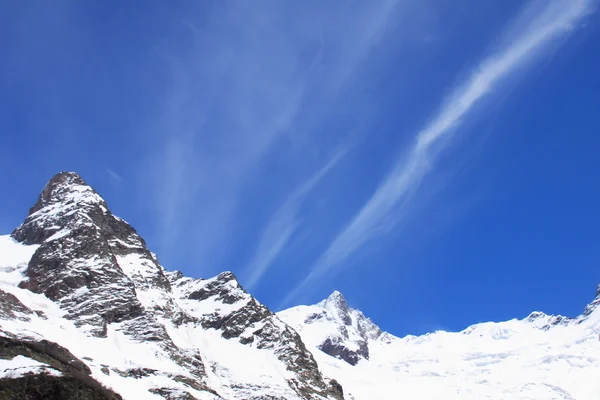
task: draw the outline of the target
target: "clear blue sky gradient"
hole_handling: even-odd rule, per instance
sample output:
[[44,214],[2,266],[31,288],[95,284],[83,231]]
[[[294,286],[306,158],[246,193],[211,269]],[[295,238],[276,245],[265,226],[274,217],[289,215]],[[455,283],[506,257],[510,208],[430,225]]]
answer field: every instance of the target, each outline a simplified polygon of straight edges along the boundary
[[[600,277],[600,30],[595,0],[587,2],[590,11],[496,85],[448,131],[448,139],[429,155],[426,172],[374,227],[360,229],[349,244],[335,249],[334,243],[412,147],[419,133],[442,111],[453,91],[469,80],[487,58],[516,42],[520,31],[551,2],[411,0],[360,2],[171,2],[154,0],[146,2],[68,1],[27,4],[15,1],[1,3],[0,54],[0,189],[0,233],[7,234],[22,221],[47,179],[61,170],[76,171],[106,199],[113,212],[130,222],[142,235],[167,269],[178,269],[193,277],[209,277],[227,269],[233,271],[258,299],[276,310],[283,304],[315,303],[336,289],[383,328],[397,335],[417,334],[439,329],[460,330],[475,322],[525,317],[533,310],[576,316],[592,298]],[[300,286],[320,264],[326,272]],[[339,262],[321,263],[328,248]]]

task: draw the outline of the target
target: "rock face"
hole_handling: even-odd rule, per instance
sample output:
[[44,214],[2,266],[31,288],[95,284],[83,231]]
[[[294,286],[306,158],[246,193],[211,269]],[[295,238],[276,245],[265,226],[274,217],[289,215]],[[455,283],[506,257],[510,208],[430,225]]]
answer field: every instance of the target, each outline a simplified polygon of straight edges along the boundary
[[85,363],[78,359],[65,348],[57,344],[46,340],[36,341],[28,341],[14,337],[0,336],[0,360],[11,360],[18,359],[29,362],[30,366],[17,366],[12,369],[6,369],[2,372],[7,376],[0,376],[0,399],[4,400],[13,399],[57,399],[74,400],[79,399],[122,400],[121,396],[108,389],[91,377],[91,370]]
[[[91,334],[105,336],[107,323],[135,320],[143,316],[144,310],[136,295],[134,284],[119,266],[117,256],[135,253],[150,258],[144,242],[128,224],[112,215],[103,199],[75,173],[60,173],[51,179],[43,190],[24,223],[12,232],[12,237],[17,241],[30,245],[39,245],[26,270],[26,278],[18,286],[36,293],[42,293],[51,300],[57,301],[69,312],[68,316],[90,329]],[[101,301],[85,301],[91,297]],[[157,275],[161,269],[156,264]],[[157,340],[165,336],[157,334]]]
[[[13,324],[13,332],[5,333],[29,342],[34,339],[15,332],[26,325],[41,339],[62,337],[53,327],[59,325],[80,342],[91,343],[92,349],[73,343],[80,353],[95,353],[83,359],[101,381],[127,397],[125,390],[135,383],[138,388],[130,398],[141,398],[138,393],[147,393],[150,398],[184,399],[203,398],[247,399],[343,399],[343,391],[338,383],[322,376],[317,364],[297,333],[245,291],[232,273],[226,272],[212,279],[186,279],[181,273],[165,271],[132,226],[111,213],[103,198],[74,172],[63,172],[53,177],[45,187],[23,223],[10,234],[16,243],[6,244],[35,250],[23,269],[11,266],[10,273],[22,271],[22,278],[16,287],[0,287],[0,318]],[[217,354],[216,348],[231,355],[243,352],[248,359],[223,361],[225,354]],[[46,300],[53,314],[47,316],[26,301],[36,305]],[[252,358],[272,359],[272,365],[254,365]],[[109,357],[116,346],[123,351]],[[64,347],[70,345],[57,340]]]
[[31,317],[28,317],[34,313],[19,301],[17,297],[0,289],[0,318],[7,319],[19,319],[25,321],[29,321]]

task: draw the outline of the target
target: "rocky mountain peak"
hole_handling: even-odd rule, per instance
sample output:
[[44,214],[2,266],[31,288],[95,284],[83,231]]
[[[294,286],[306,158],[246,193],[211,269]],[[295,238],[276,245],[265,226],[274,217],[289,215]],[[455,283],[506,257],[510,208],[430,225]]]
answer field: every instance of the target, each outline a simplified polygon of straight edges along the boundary
[[347,302],[345,298],[339,291],[335,290],[328,298],[318,303],[317,305],[327,310],[330,314],[338,319],[345,325],[352,325],[352,319],[350,315],[350,309]]
[[[61,172],[50,179],[43,189],[26,219],[11,235],[16,241],[29,245],[39,245],[28,265],[24,278],[18,286],[42,294],[58,303],[69,312],[69,318],[89,327],[91,334],[105,336],[107,324],[117,321],[128,321],[144,316],[143,306],[137,299],[136,290],[146,290],[152,286],[170,290],[170,285],[156,259],[147,248],[144,241],[129,224],[112,214],[103,198],[75,172]],[[146,329],[154,337],[165,337],[161,329]],[[97,296],[97,301],[87,301]],[[158,326],[152,320],[149,325]]]
[[355,366],[362,359],[368,360],[370,356],[369,344],[373,341],[379,339],[383,334],[380,328],[376,325],[360,311],[350,307],[342,294],[336,290],[327,298],[313,306],[301,306],[282,311],[279,315],[294,327],[304,332],[310,332],[309,337],[313,340],[310,344],[325,353]]
[[327,310],[328,314],[346,326],[353,326],[363,339],[377,339],[382,333],[381,329],[376,325],[360,311],[349,307],[347,302],[343,294],[336,290],[327,298],[316,305]]
[[347,309],[348,305],[346,300],[342,293],[336,290],[334,290],[327,299],[324,300],[324,303],[334,305],[339,308],[343,309]]
[[[96,346],[140,347],[135,352],[118,355],[126,357],[126,362],[111,365],[99,363],[98,368],[104,376],[116,374],[131,381],[154,376],[158,379],[145,384],[149,392],[171,400],[190,400],[195,392],[201,398],[253,399],[278,398],[343,400],[343,392],[340,385],[322,375],[316,362],[297,333],[242,288],[232,272],[224,272],[211,279],[186,278],[178,271],[167,273],[132,226],[112,213],[101,196],[76,173],[60,172],[46,184],[24,222],[12,232],[13,246],[32,245],[27,261],[10,289],[21,294],[32,292],[40,294],[60,310],[54,322],[72,324],[75,336],[84,339],[93,338]],[[38,314],[20,304],[17,297],[0,288],[0,296],[10,307],[0,307],[0,318],[27,321],[33,320]],[[247,354],[267,355],[274,364],[273,368],[259,364],[266,374],[256,381],[254,367],[227,356],[240,353],[246,354],[246,363],[253,358]],[[85,361],[93,363],[104,354],[94,358],[86,356]],[[283,368],[286,372],[285,378],[278,371]],[[147,358],[148,349],[152,349],[152,356]],[[157,364],[154,358],[163,360]]]
[[79,227],[93,225],[97,227],[106,226],[108,220],[115,220],[102,197],[77,174],[73,172],[61,172],[50,179],[41,192],[34,206],[30,208],[29,213],[23,224],[13,231],[12,236],[18,241],[27,244],[40,244],[60,231],[65,235],[69,231]]
[[30,209],[29,214],[30,215],[49,205],[60,203],[81,203],[85,202],[105,205],[104,200],[97,194],[95,190],[84,181],[77,173],[64,171],[57,174],[50,179],[40,194],[37,201],[34,206]]

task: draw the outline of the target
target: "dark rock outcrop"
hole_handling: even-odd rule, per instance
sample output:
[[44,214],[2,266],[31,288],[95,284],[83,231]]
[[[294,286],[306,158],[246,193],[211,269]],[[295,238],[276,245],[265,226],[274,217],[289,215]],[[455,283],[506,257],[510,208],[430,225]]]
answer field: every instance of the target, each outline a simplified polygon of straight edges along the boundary
[[24,305],[12,294],[4,291],[0,288],[0,317],[5,318],[25,320],[29,320],[29,315],[33,315],[33,311]]
[[347,347],[331,338],[327,338],[318,348],[325,353],[332,356],[343,360],[352,365],[356,365],[362,356],[366,359],[369,359],[369,354],[368,345],[363,341],[360,342],[360,346],[358,351],[351,350]]
[[55,343],[44,340],[36,342],[5,336],[0,336],[0,359],[12,359],[18,356],[22,356],[32,359],[49,366],[52,370],[59,373],[50,374],[43,372],[38,373],[30,372],[16,378],[6,378],[0,379],[0,400],[40,399],[90,400],[121,400],[121,396],[106,388],[91,377],[91,371],[84,362],[78,359],[65,348]]

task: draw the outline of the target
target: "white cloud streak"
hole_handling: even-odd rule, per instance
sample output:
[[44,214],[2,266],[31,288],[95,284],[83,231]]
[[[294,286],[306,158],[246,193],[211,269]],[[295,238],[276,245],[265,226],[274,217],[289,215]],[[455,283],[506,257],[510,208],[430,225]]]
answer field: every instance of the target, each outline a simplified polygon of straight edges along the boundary
[[[397,0],[387,0],[379,4],[357,2],[355,7],[343,10],[316,2],[317,7],[299,7],[300,3],[240,3],[235,7],[212,7],[210,17],[192,21],[192,16],[203,14],[190,12],[184,24],[191,49],[183,55],[173,56],[168,49],[159,51],[172,73],[163,115],[158,116],[157,129],[159,146],[150,158],[154,194],[161,219],[157,225],[161,233],[162,253],[167,260],[178,252],[193,251],[199,265],[205,266],[204,272],[216,272],[222,268],[219,264],[232,243],[235,231],[240,231],[239,214],[245,195],[246,184],[254,179],[261,164],[273,154],[273,147],[285,140],[294,143],[307,143],[300,137],[310,134],[310,125],[320,123],[328,108],[324,103],[331,100],[350,78],[382,34]],[[189,249],[182,248],[181,237],[194,245]],[[317,160],[312,159],[309,164],[292,167],[303,169]],[[327,59],[324,66],[321,58],[327,51]],[[314,26],[304,23],[307,18],[314,22]],[[143,174],[149,174],[145,165]]]
[[372,196],[334,240],[313,266],[307,276],[289,294],[284,300],[282,306],[287,305],[309,286],[313,285],[327,275],[331,275],[339,271],[345,261],[367,242],[384,233],[404,216],[397,212],[410,193],[420,185],[425,177],[431,170],[443,143],[455,133],[455,129],[461,120],[508,77],[517,71],[541,52],[565,37],[590,10],[593,2],[584,0],[556,0],[531,3],[503,39],[504,47],[488,56],[478,67],[474,69],[465,81],[454,89],[435,117],[418,133],[414,144],[399,160]]
[[109,176],[113,179],[118,182],[124,182],[124,178],[121,175],[109,168],[105,168],[105,170]]
[[290,239],[300,224],[299,214],[303,203],[306,198],[314,188],[322,179],[338,162],[343,156],[345,152],[339,152],[324,166],[305,182],[294,191],[291,194],[284,203],[273,215],[262,232],[255,255],[247,268],[249,275],[243,282],[248,289],[252,289],[269,269],[273,262],[283,249]]

